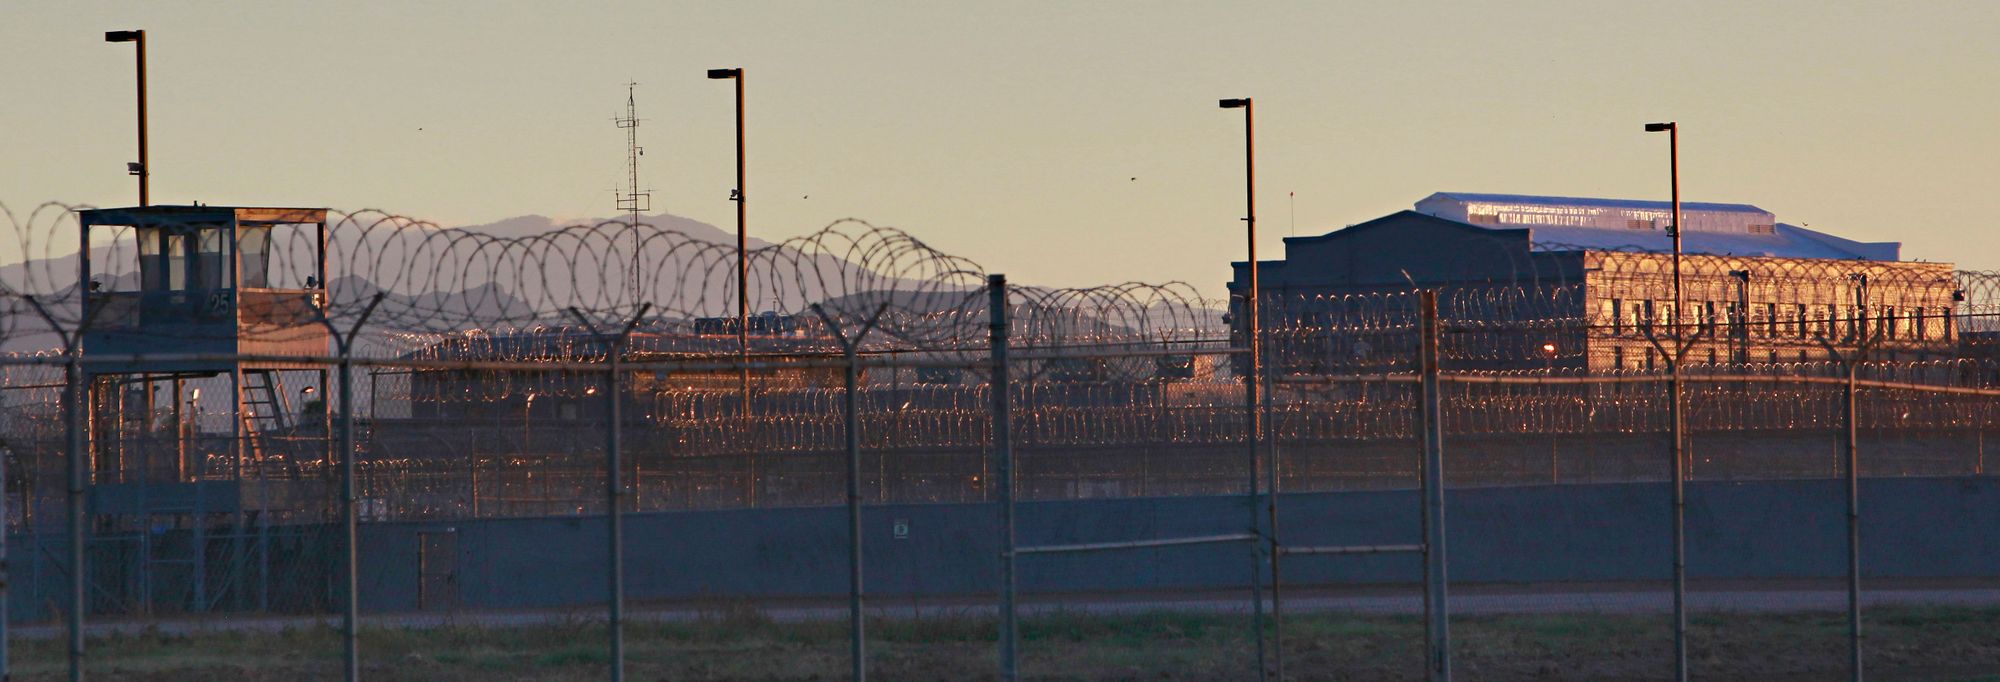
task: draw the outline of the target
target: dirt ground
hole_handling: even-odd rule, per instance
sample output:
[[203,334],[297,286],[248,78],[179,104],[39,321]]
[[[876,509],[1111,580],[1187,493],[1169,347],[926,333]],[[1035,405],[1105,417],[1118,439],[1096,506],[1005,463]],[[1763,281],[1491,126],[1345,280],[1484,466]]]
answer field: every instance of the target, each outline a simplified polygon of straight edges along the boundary
[[[1028,618],[1022,625],[1022,678],[1034,680],[1252,680],[1258,653],[1246,616],[1156,613],[1130,616],[1053,615]],[[1671,677],[1671,634],[1666,618],[1655,615],[1532,615],[1453,618],[1452,663],[1458,678],[1472,680],[1651,680]],[[627,627],[627,677],[634,680],[732,680],[764,682],[846,679],[848,662],[844,623],[777,623],[750,610],[722,611],[692,624],[634,624]],[[363,631],[363,675],[370,680],[602,680],[608,655],[602,623],[578,621],[530,627]],[[279,632],[116,635],[89,642],[91,679],[169,682],[227,679],[289,682],[339,678],[339,637],[328,628]],[[1841,614],[1698,615],[1691,623],[1691,672],[1704,680],[1807,680],[1846,679],[1846,624]],[[1871,610],[1865,625],[1868,677],[1878,680],[2000,680],[2000,608],[1884,608]],[[1423,627],[1416,617],[1313,614],[1287,618],[1284,645],[1286,680],[1421,680]],[[988,617],[878,620],[870,624],[870,675],[881,680],[976,680],[997,678],[996,625]],[[56,680],[64,676],[62,641],[18,641],[13,658],[17,680]]]

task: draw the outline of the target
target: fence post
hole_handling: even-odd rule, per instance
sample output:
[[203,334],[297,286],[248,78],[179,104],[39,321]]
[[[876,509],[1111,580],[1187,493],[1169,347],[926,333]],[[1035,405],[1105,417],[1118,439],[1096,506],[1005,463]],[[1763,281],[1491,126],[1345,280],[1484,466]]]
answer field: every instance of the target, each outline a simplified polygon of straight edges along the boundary
[[1846,520],[1847,524],[1848,598],[1847,602],[1850,654],[1850,680],[1858,682],[1863,678],[1860,611],[1860,563],[1858,459],[1858,414],[1856,361],[1851,358],[1847,365],[1847,380],[1844,386],[1846,432],[1845,437],[1845,471],[1847,499]]
[[[8,513],[8,501],[5,485],[7,464],[5,455],[0,453],[0,681],[11,680],[8,664],[8,631],[9,597],[11,575],[6,566],[8,537],[6,530],[7,521],[10,517]],[[28,501],[24,486],[24,508]]]
[[70,550],[71,590],[69,597],[71,609],[68,637],[69,678],[74,682],[84,680],[84,625],[87,609],[87,579],[84,524],[85,508],[84,492],[88,473],[85,455],[87,434],[84,422],[90,388],[84,383],[78,356],[79,349],[73,346],[66,354],[64,415],[66,427],[68,470],[67,500]]
[[[624,617],[623,529],[622,498],[624,494],[621,464],[622,446],[622,358],[631,334],[651,308],[650,303],[641,303],[632,318],[613,336],[606,340],[606,357],[605,404],[607,422],[605,496],[607,527],[608,636],[610,653],[609,670],[611,681],[620,682],[624,679],[623,621]],[[577,308],[567,309],[578,323],[594,335],[601,335],[595,324]]]
[[1675,353],[1664,356],[1668,367],[1670,438],[1672,509],[1672,596],[1675,680],[1685,682],[1688,678],[1688,648],[1687,635],[1685,526],[1687,464],[1685,454],[1682,361],[1686,345],[1680,341],[1681,331],[1677,324],[1675,330]]
[[[1246,490],[1249,515],[1248,532],[1253,535],[1261,534],[1259,460],[1263,422],[1260,404],[1258,375],[1261,371],[1260,330],[1256,285],[1253,281],[1244,298],[1246,368],[1244,373],[1245,451],[1248,476]],[[1251,595],[1252,599],[1252,629],[1256,645],[1256,663],[1259,680],[1268,679],[1270,672],[1268,665],[1264,629],[1264,601],[1262,585],[1262,542],[1251,541],[1249,545]]]
[[[64,386],[62,415],[65,425],[68,475],[67,502],[70,563],[70,614],[67,633],[68,678],[73,682],[84,680],[84,624],[87,608],[87,588],[84,539],[84,493],[88,473],[85,455],[87,434],[85,424],[87,405],[78,404],[89,399],[90,390],[84,383],[80,360],[82,336],[89,325],[94,312],[85,300],[84,317],[74,332],[64,332],[57,320],[35,297],[29,296],[25,300],[60,339],[64,350]],[[87,275],[89,244],[86,226],[83,256]],[[4,535],[4,523],[0,523],[0,535]],[[7,615],[0,611],[0,621]]]
[[1439,384],[1439,336],[1436,291],[1423,289],[1420,293],[1422,337],[1421,423],[1424,457],[1423,463],[1425,595],[1428,679],[1438,682],[1449,681],[1450,671],[1447,589],[1441,399]]
[[993,447],[1000,506],[1001,554],[1000,576],[1001,606],[999,617],[999,635],[1001,678],[1004,682],[1015,682],[1018,678],[1018,630],[1016,597],[1014,487],[1015,480],[1014,459],[1011,443],[1010,380],[1008,373],[1008,346],[1009,334],[1007,282],[1004,274],[993,274],[988,277],[990,327],[990,341]]
[[844,381],[844,441],[847,471],[846,496],[849,530],[848,546],[850,578],[850,638],[851,680],[862,682],[866,679],[866,632],[863,604],[864,587],[862,521],[861,470],[858,391],[859,372],[858,347],[889,307],[883,302],[854,337],[849,337],[818,303],[810,307],[841,345],[845,362]]
[[861,682],[866,679],[865,637],[865,619],[862,611],[864,583],[863,572],[862,529],[860,481],[861,473],[857,395],[859,370],[856,342],[843,343],[845,360],[844,375],[844,444],[846,451],[847,478],[846,487],[849,534],[850,604],[850,635],[851,681]]
[[607,625],[610,653],[610,677],[613,682],[620,682],[624,679],[623,636],[623,596],[624,591],[621,492],[622,417],[621,402],[621,361],[626,338],[622,335],[610,343],[607,352],[605,389],[607,433],[606,439],[606,480],[605,499],[607,519],[608,565],[608,621]]
[[359,679],[358,638],[358,534],[356,473],[353,430],[352,399],[352,359],[347,344],[342,341],[338,367],[340,400],[339,435],[341,455],[341,491],[346,589],[343,598],[343,631],[344,679],[350,682]]
[[340,413],[338,424],[341,459],[341,497],[346,591],[343,597],[343,678],[348,682],[359,680],[358,609],[358,487],[356,481],[352,372],[353,368],[352,345],[360,330],[387,294],[377,292],[345,334],[339,333],[322,311],[321,324],[327,327],[337,346]]
[[1861,629],[1858,428],[1857,373],[1859,363],[1865,359],[1879,337],[1871,336],[1868,322],[1867,305],[1870,283],[1866,274],[1852,275],[1858,282],[1855,292],[1855,331],[1857,347],[1846,361],[1847,378],[1844,389],[1846,432],[1844,457],[1845,463],[1848,582],[1848,615],[1850,658],[1850,679],[1854,682],[1863,680]]
[[608,538],[608,633],[610,653],[610,677],[615,682],[624,678],[622,629],[623,609],[623,564],[620,458],[622,445],[621,436],[620,362],[624,347],[622,338],[607,347],[605,390],[607,434],[606,451],[606,482],[605,497]]
[[1263,375],[1264,387],[1261,404],[1261,433],[1265,446],[1267,465],[1266,497],[1268,553],[1266,559],[1269,563],[1271,603],[1273,677],[1280,682],[1284,681],[1283,614],[1281,592],[1281,561],[1282,553],[1278,537],[1278,497],[1281,491],[1281,461],[1272,418],[1273,395],[1276,384],[1269,359],[1265,356]]

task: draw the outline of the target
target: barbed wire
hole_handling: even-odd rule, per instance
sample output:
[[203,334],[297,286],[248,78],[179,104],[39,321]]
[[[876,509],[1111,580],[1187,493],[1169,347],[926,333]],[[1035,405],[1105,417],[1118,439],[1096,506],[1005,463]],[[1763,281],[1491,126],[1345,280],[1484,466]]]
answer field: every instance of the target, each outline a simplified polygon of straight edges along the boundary
[[[368,320],[355,346],[368,486],[393,516],[588,513],[592,477],[602,475],[592,416],[611,330],[639,317],[626,352],[635,466],[654,470],[658,505],[817,503],[838,499],[831,460],[841,443],[838,330],[863,336],[862,443],[900,463],[880,470],[881,499],[940,500],[985,496],[983,454],[992,437],[987,269],[895,229],[849,219],[748,252],[752,325],[748,348],[737,344],[735,247],[669,227],[613,221],[511,236],[448,228],[375,210],[329,215],[325,282],[318,282],[318,229],[272,230],[256,290],[325,291],[305,309],[267,301],[247,321],[176,327],[108,305],[87,315],[81,300],[136,295],[146,268],[137,225],[107,230],[91,242],[92,278],[79,283],[76,207],[48,203],[22,217],[4,209],[20,259],[0,269],[0,338],[21,351],[0,358],[0,441],[43,479],[60,470],[61,356],[37,305],[63,330],[120,330],[165,359],[178,342],[230,338],[289,341]],[[1899,387],[1868,387],[1862,428],[1913,440],[1923,433],[1983,433],[2000,402],[1986,394],[1943,391],[2000,387],[2000,338],[1993,335],[2000,276],[1930,264],[1686,255],[1679,298],[1663,253],[1592,249],[1580,269],[1531,256],[1503,278],[1435,284],[1446,370],[1444,432],[1481,444],[1460,467],[1485,483],[1536,480],[1523,439],[1558,438],[1612,447],[1662,432],[1668,410],[1661,382],[1670,354],[1689,385],[1688,426],[1699,433],[1816,438],[1837,427],[1839,387],[1803,380],[1840,378],[1852,360],[1858,377]],[[1149,491],[1218,492],[1238,486],[1246,430],[1240,302],[1205,298],[1190,283],[1132,283],[1080,288],[1009,287],[1016,438],[1034,494],[1081,495],[1086,479],[1129,480]],[[1271,380],[1271,436],[1331,486],[1375,486],[1411,473],[1415,418],[1420,296],[1414,282],[1365,290],[1287,288],[1263,293],[1261,326]],[[186,427],[187,477],[322,482],[329,476],[325,396],[273,408],[292,415],[288,428],[265,434],[246,429],[227,376],[176,376],[171,403]],[[1605,480],[1662,475],[1638,454],[1595,459]],[[335,352],[324,342],[282,369],[309,384]],[[144,411],[118,390],[99,410]],[[1817,465],[1784,465],[1774,475],[1823,474]],[[204,387],[223,402],[188,400]]]
[[[372,210],[328,213],[325,229],[325,282],[320,282],[321,237],[318,224],[282,224],[254,237],[214,229],[188,248],[186,262],[158,258],[156,247],[139,244],[168,222],[93,228],[88,286],[80,286],[80,206],[44,203],[24,219],[5,210],[20,261],[0,272],[0,304],[8,314],[7,337],[49,330],[31,309],[38,303],[66,330],[89,326],[138,336],[283,339],[313,336],[320,318],[344,328],[368,310],[366,353],[401,354],[452,337],[513,340],[539,334],[555,345],[578,335],[577,314],[591,321],[623,323],[646,309],[642,331],[679,337],[735,335],[737,287],[735,246],[674,229],[620,221],[563,226],[528,235],[494,235]],[[886,307],[875,343],[880,347],[933,348],[983,343],[985,268],[968,259],[938,251],[904,231],[847,218],[808,234],[751,249],[747,254],[749,321],[757,338],[813,337],[809,305],[818,304],[844,325]],[[1049,343],[1160,342],[1202,336],[1215,317],[1191,285],[1129,283],[1102,287],[1017,289],[1021,337]],[[139,322],[162,304],[138,295],[142,276],[194,279],[161,288],[187,299],[215,290],[240,289],[241,325],[181,324],[168,333]],[[240,288],[203,269],[229,269],[224,255],[233,249],[261,259],[241,262]],[[87,288],[97,302],[88,316],[81,306]],[[323,287],[324,300],[308,295]]]

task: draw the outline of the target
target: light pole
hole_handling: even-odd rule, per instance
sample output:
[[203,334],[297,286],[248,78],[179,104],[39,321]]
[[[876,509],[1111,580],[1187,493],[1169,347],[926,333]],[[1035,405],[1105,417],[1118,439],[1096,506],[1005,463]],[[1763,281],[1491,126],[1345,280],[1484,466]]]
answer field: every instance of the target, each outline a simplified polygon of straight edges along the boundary
[[[1260,288],[1256,241],[1254,126],[1254,103],[1252,98],[1234,98],[1219,100],[1220,109],[1243,109],[1245,130],[1246,234],[1248,280],[1243,295],[1244,338],[1247,352],[1245,378],[1246,439],[1249,468],[1249,491],[1251,498],[1251,529],[1260,527],[1256,505],[1258,495],[1258,455],[1263,424],[1258,406],[1259,391],[1258,376],[1262,366],[1259,309]],[[1259,679],[1266,677],[1263,631],[1263,599],[1259,585],[1262,570],[1253,544],[1252,559],[1253,623],[1257,632]],[[1277,570],[1275,499],[1273,494],[1267,509],[1271,526],[1268,530],[1272,552],[1271,561],[1274,594],[1273,607],[1276,611]],[[1282,680],[1282,666],[1280,662],[1278,678]],[[1272,471],[1275,480],[1275,462]]]
[[138,162],[128,164],[128,173],[139,177],[139,206],[150,206],[149,180],[150,172],[148,146],[145,32],[141,30],[105,32],[104,41],[113,43],[136,42]]
[[1670,173],[1672,212],[1670,235],[1672,239],[1673,259],[1673,284],[1675,291],[1674,323],[1676,336],[1680,333],[1679,322],[1681,303],[1681,268],[1682,242],[1680,226],[1681,218],[1680,198],[1678,180],[1678,128],[1676,122],[1647,123],[1643,129],[1647,132],[1669,132],[1670,148]]
[[1645,132],[1669,132],[1672,209],[1671,227],[1672,247],[1672,282],[1674,299],[1671,322],[1673,350],[1665,355],[1669,370],[1672,474],[1673,579],[1673,605],[1675,656],[1675,679],[1683,682],[1688,679],[1686,629],[1685,491],[1686,465],[1684,454],[1682,395],[1683,391],[1680,373],[1681,355],[1685,348],[1682,342],[1682,318],[1684,305],[1681,268],[1682,250],[1680,195],[1678,181],[1677,122],[1646,123]]
[[736,186],[731,193],[731,200],[737,204],[737,278],[739,359],[744,363],[740,374],[740,388],[746,417],[749,408],[747,350],[747,320],[748,316],[747,275],[747,240],[746,219],[747,201],[744,144],[744,72],[742,68],[708,69],[707,78],[719,80],[733,80],[735,88],[736,170]]

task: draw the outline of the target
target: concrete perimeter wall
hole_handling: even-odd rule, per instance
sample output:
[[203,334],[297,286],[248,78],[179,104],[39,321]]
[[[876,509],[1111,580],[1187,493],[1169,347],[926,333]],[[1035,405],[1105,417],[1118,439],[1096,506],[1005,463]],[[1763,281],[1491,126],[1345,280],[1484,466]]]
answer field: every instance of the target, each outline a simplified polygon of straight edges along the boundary
[[[1448,496],[1450,579],[1456,583],[1664,580],[1669,570],[1669,488],[1663,483],[1452,489]],[[441,523],[364,524],[362,602],[371,613],[417,609],[419,533],[451,530],[455,540],[425,558],[433,585],[451,584],[458,609],[594,606],[605,602],[605,526],[602,519],[535,518]],[[846,591],[845,511],[841,507],[652,513],[627,516],[628,600],[704,597],[840,596]],[[1839,480],[1690,483],[1688,518],[1689,571],[1695,578],[1806,578],[1844,575],[1844,486]],[[1881,577],[2000,577],[2000,477],[1866,479],[1862,489],[1864,574]],[[865,512],[867,589],[879,597],[992,594],[998,565],[997,508],[990,504],[929,504],[874,507]],[[1243,532],[1251,520],[1241,497],[1174,497],[1040,502],[1019,504],[1019,538],[1022,545],[1128,540]],[[1111,591],[1245,586],[1251,566],[1248,547],[1240,544],[1022,557],[1020,583],[1023,592]],[[1399,544],[1417,541],[1420,509],[1415,491],[1286,494],[1281,503],[1282,534],[1290,544]],[[1416,582],[1419,560],[1406,556],[1289,557],[1284,567],[1288,584]]]

